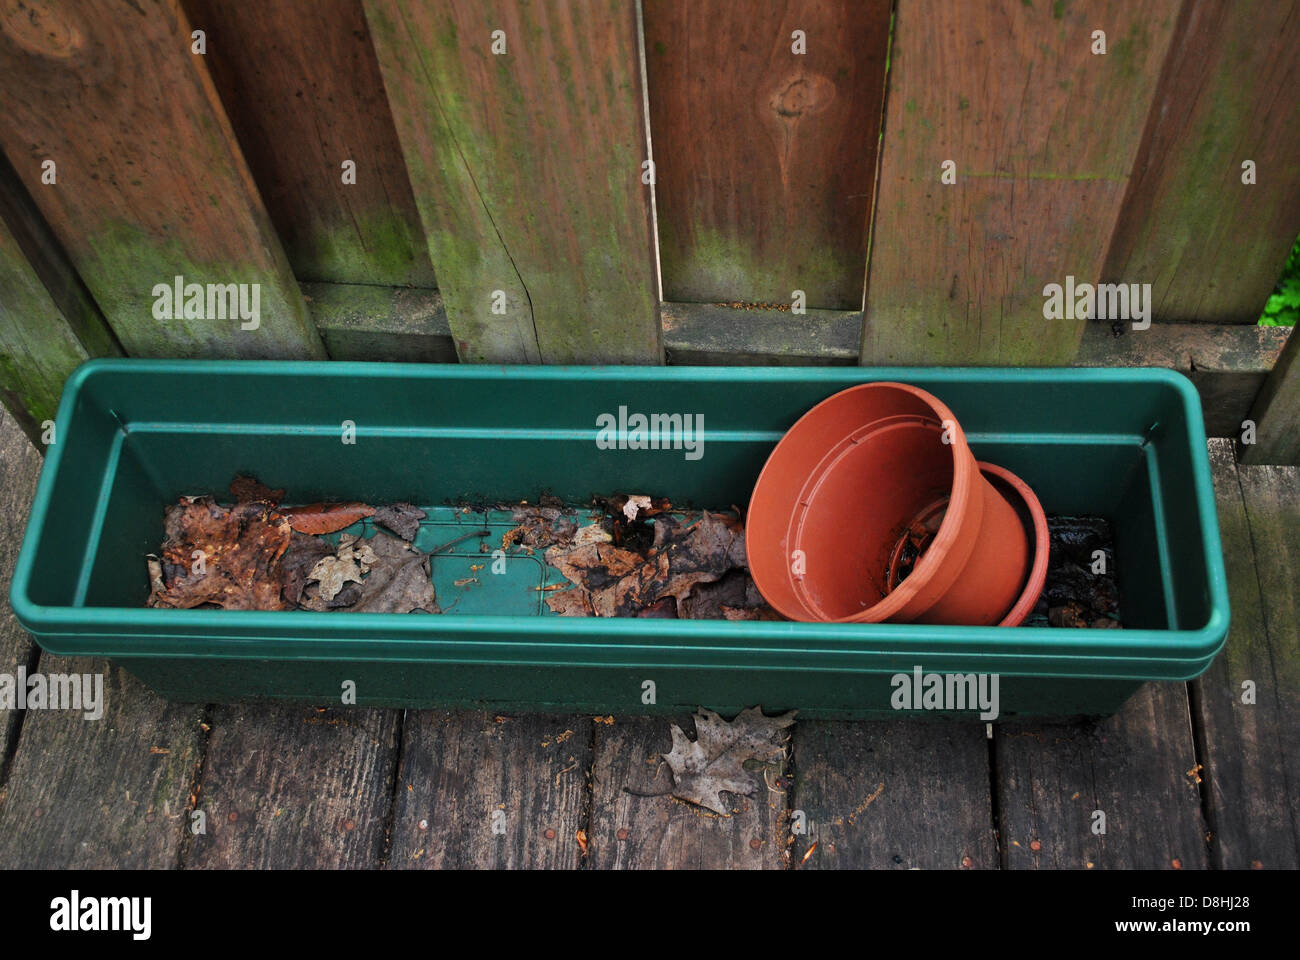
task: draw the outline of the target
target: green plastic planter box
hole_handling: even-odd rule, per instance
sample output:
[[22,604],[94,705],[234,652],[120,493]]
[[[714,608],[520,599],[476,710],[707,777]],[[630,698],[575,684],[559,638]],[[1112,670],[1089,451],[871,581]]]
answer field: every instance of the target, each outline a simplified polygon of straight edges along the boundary
[[[1000,716],[1111,713],[1146,680],[1185,680],[1204,672],[1222,645],[1230,614],[1198,395],[1184,377],[1164,370],[1023,369],[567,368],[337,363],[101,360],[85,364],[68,381],[10,593],[17,618],[51,653],[109,657],[170,699],[215,702],[268,697],[337,704],[346,681],[355,682],[357,704],[616,713],[681,712],[703,705],[727,713],[755,704],[829,718],[891,715],[892,676],[913,672],[998,674]],[[433,575],[444,615],[146,609],[145,554],[158,548],[164,507],[184,494],[221,493],[238,471],[288,491],[287,502],[345,499],[416,502],[431,511],[417,544],[427,549],[480,527],[495,546],[510,522],[491,505],[552,494],[574,502],[619,492],[665,495],[681,506],[744,506],[766,456],[785,430],[814,403],[853,383],[884,379],[911,382],[939,396],[960,419],[976,456],[1008,467],[1033,486],[1048,513],[1102,515],[1112,520],[1125,630],[560,618],[546,612],[540,589],[558,576],[537,557],[511,557],[502,577],[480,571],[475,589],[455,588],[485,556],[473,538],[433,560]],[[697,460],[682,449],[600,449],[597,418],[627,412],[703,415],[704,445]],[[355,443],[343,443],[343,422],[355,425]]]

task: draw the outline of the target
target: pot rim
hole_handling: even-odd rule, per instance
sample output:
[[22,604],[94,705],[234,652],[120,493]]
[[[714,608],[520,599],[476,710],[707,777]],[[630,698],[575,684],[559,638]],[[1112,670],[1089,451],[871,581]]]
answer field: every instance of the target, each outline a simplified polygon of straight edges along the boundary
[[[825,445],[826,452],[810,473],[792,507],[787,508],[785,526],[787,547],[791,550],[801,549],[800,532],[808,498],[838,461],[844,450],[878,429],[896,427],[904,420],[938,428],[941,436],[945,422],[952,425],[953,476],[949,491],[950,509],[932,543],[903,584],[869,607],[843,617],[830,617],[809,595],[804,586],[804,576],[791,574],[787,565],[783,565],[793,598],[801,607],[797,616],[767,599],[783,615],[796,620],[810,616],[814,622],[839,623],[869,623],[885,621],[909,604],[929,582],[935,570],[947,556],[960,534],[960,528],[972,503],[977,468],[960,423],[947,405],[924,389],[896,381],[872,381],[847,388],[824,399],[804,413],[787,431],[769,456],[755,483],[755,491],[761,488],[787,437],[828,404],[841,403],[846,395],[869,391],[901,391],[919,399],[929,407],[935,418],[922,414],[884,417],[860,425],[849,433]],[[753,541],[747,539],[747,551]],[[755,569],[751,560],[751,577]]]
[[982,473],[998,479],[1020,497],[1031,517],[1033,528],[1034,558],[1027,576],[1025,588],[1005,616],[997,625],[1001,627],[1017,627],[1021,625],[1036,604],[1044,588],[1050,555],[1050,533],[1045,512],[1032,488],[1019,477],[1006,468],[984,461],[979,461],[978,465]]

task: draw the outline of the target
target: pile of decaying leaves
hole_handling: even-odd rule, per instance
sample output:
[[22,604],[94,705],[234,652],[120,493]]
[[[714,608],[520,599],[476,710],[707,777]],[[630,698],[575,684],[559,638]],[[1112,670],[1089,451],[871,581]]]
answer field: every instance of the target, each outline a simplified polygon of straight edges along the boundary
[[[426,512],[404,502],[377,508],[356,502],[283,506],[284,491],[269,489],[253,478],[239,475],[229,488],[235,504],[224,507],[209,496],[187,496],[166,508],[161,552],[147,557],[152,589],[147,602],[150,607],[185,608],[213,605],[228,609],[438,613],[429,556],[412,545]],[[780,619],[764,602],[747,573],[743,525],[738,516],[719,513],[673,513],[667,500],[623,495],[598,502],[602,508],[581,524],[578,510],[546,497],[539,506],[513,506],[514,527],[503,536],[501,548],[508,552],[538,553],[571,582],[571,589],[548,588],[547,605],[558,615],[748,620]],[[366,518],[397,536],[379,532],[365,539],[344,533],[336,545],[323,538]]]
[[[147,602],[150,607],[187,608],[209,605],[241,610],[342,610],[356,612],[437,612],[428,556],[411,544],[426,513],[404,502],[378,508],[359,503],[318,503],[295,507],[280,506],[285,491],[269,489],[251,477],[239,476],[229,489],[236,502],[227,508],[207,496],[186,497],[166,508],[161,555],[147,556],[152,590]],[[345,533],[337,546],[322,538],[367,517],[398,536],[376,533],[364,540]]]
[[743,524],[737,516],[707,512],[673,515],[668,500],[622,495],[603,502],[604,514],[581,526],[575,513],[545,499],[540,507],[516,507],[513,518],[518,525],[503,537],[502,548],[541,551],[546,562],[561,572],[575,587],[548,596],[546,603],[556,613],[569,616],[634,617],[747,620],[780,619],[762,599],[747,573]]

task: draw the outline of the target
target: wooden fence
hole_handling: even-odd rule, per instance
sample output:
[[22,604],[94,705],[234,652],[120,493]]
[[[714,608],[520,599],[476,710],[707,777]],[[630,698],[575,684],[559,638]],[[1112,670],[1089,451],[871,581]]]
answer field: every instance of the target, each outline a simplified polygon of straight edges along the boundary
[[[1198,375],[1212,432],[1235,432],[1247,414],[1259,421],[1251,459],[1300,459],[1300,368],[1283,332],[1252,327],[1300,230],[1300,3],[1295,0],[290,0],[124,0],[120,3],[27,0],[0,4],[0,371],[6,404],[37,438],[68,372],[86,356],[386,359],[514,363],[1166,364]],[[1074,310],[1046,319],[1044,288],[1068,282],[1150,284],[1150,330],[1092,322]],[[186,284],[258,284],[258,321],[158,305],[178,276]]]

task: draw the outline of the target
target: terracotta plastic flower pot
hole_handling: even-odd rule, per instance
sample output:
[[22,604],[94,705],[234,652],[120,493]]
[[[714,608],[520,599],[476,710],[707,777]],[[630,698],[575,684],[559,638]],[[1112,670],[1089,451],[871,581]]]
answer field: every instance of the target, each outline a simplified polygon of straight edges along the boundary
[[[1050,551],[1050,536],[1045,513],[1032,489],[1017,476],[1004,468],[981,460],[978,466],[985,479],[1015,508],[1030,546],[1031,563],[1023,590],[1014,605],[1000,622],[998,626],[1019,626],[1034,608],[1045,584]],[[926,507],[917,524],[919,535],[901,537],[891,556],[887,585],[892,591],[915,563],[916,554],[923,552],[947,509],[947,499],[943,498]],[[961,590],[960,581],[954,590]]]
[[1015,506],[1032,548],[1032,561],[1023,591],[1012,608],[998,625],[1002,626],[1019,626],[1032,611],[1044,589],[1050,553],[1050,534],[1045,513],[1032,489],[1019,477],[1002,467],[982,461],[978,464],[985,478]]
[[[1030,570],[1030,545],[1023,522],[1011,502],[982,475],[952,411],[928,392],[901,383],[860,384],[826,399],[800,418],[774,449],[757,481],[747,515],[747,548],[751,574],[764,598],[781,614],[800,621],[877,622],[881,621],[984,625],[1000,624],[1024,591]],[[899,577],[900,542],[908,537],[921,546],[918,559]]]

